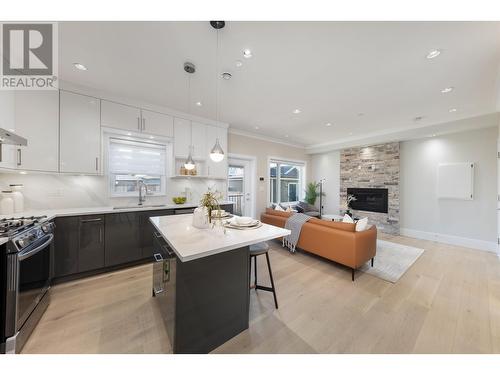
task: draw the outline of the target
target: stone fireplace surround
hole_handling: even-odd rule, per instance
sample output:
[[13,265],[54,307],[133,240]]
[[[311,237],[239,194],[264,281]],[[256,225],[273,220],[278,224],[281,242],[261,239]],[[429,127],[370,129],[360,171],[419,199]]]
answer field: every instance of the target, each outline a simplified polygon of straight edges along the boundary
[[399,192],[400,162],[399,142],[388,143],[364,147],[358,147],[345,149],[341,151],[340,160],[340,207],[342,211],[346,209],[347,188],[388,188],[388,213],[380,213],[354,210],[350,210],[358,217],[368,217],[369,223],[375,224],[380,231],[391,234],[399,234],[399,209],[400,205]]

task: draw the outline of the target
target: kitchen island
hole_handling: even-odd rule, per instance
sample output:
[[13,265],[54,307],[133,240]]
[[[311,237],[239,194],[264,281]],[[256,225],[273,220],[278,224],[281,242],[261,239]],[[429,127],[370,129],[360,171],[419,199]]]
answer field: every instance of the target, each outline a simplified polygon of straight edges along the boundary
[[159,239],[155,243],[158,254],[167,254],[162,267],[164,285],[158,288],[157,298],[159,302],[174,353],[208,353],[247,328],[249,323],[249,290],[250,280],[249,245],[281,237],[290,234],[289,230],[265,224],[258,228],[249,230],[227,229],[225,234],[221,228],[211,229],[199,229],[192,226],[192,214],[186,215],[151,217],[150,220],[157,231]]

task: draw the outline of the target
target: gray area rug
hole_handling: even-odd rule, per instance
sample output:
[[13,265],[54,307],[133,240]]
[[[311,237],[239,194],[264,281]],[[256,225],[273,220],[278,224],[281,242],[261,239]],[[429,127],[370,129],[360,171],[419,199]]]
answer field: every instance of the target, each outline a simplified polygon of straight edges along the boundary
[[377,240],[377,250],[374,263],[374,267],[371,267],[369,262],[359,269],[361,271],[379,278],[386,281],[393,283],[397,282],[412,265],[423,253],[424,249],[407,246],[396,243],[381,240]]

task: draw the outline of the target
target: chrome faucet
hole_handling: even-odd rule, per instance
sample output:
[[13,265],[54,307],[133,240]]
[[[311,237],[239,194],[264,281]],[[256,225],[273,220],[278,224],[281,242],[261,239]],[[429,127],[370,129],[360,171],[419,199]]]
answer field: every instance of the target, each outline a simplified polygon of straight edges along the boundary
[[[142,205],[144,201],[145,203],[147,191],[147,187],[143,180],[138,180],[137,185],[138,183],[139,193],[139,201],[138,205]],[[144,195],[143,192],[143,188],[144,190]]]

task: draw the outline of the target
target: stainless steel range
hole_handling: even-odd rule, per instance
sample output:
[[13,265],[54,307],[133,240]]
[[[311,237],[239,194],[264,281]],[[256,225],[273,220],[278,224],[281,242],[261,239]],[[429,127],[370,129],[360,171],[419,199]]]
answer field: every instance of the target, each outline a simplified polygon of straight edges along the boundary
[[1,295],[2,303],[0,335],[0,352],[11,353],[19,353],[26,341],[48,305],[49,301],[50,275],[51,253],[51,247],[53,240],[53,224],[46,221],[46,216],[41,217],[27,217],[4,219],[0,220],[0,240],[4,243],[0,246],[1,252],[0,268],[1,282]]

